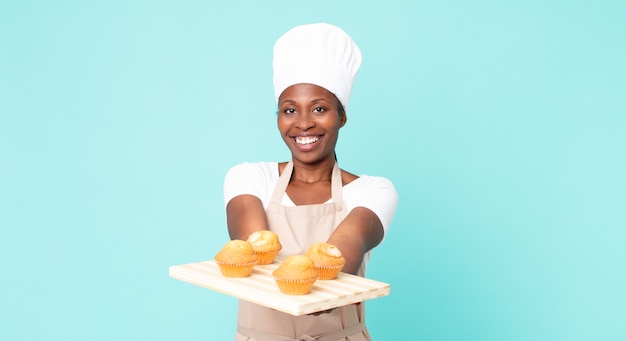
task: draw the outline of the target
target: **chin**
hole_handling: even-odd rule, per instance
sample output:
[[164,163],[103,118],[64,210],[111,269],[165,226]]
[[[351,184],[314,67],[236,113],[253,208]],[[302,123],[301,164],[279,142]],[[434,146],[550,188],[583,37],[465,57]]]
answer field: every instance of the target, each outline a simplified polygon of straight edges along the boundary
[[307,164],[313,164],[322,162],[330,158],[331,157],[326,157],[322,156],[315,154],[317,155],[308,154],[310,155],[303,155],[300,153],[293,153],[292,151],[292,159]]

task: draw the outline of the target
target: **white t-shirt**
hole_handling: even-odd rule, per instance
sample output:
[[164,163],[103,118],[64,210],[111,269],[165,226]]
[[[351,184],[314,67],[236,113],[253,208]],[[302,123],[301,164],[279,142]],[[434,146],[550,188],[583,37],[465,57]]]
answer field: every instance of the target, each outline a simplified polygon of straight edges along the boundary
[[[392,221],[397,207],[398,199],[397,191],[390,180],[382,177],[360,175],[358,178],[343,187],[343,198],[349,211],[356,207],[366,207],[375,213],[381,221],[385,235]],[[239,195],[247,194],[256,196],[261,200],[265,209],[267,209],[275,187],[279,179],[278,162],[246,162],[234,166],[226,173],[224,184],[224,198],[225,206],[233,198]],[[286,206],[296,206],[287,195],[283,195],[282,204]]]

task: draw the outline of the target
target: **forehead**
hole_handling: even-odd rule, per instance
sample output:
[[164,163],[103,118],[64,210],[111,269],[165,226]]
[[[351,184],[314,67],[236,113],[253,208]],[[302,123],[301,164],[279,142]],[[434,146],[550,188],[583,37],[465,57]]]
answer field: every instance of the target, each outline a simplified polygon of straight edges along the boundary
[[305,101],[315,99],[322,99],[334,104],[339,102],[335,95],[326,89],[320,86],[312,84],[306,83],[301,83],[299,84],[295,84],[288,87],[283,91],[279,97],[279,103],[281,103],[288,100],[293,101]]

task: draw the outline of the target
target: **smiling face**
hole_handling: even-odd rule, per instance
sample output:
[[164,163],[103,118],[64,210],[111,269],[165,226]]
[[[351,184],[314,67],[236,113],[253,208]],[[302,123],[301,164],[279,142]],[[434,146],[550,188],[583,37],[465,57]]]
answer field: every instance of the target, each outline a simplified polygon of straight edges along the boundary
[[283,91],[278,100],[278,128],[284,141],[291,152],[294,160],[306,163],[316,163],[324,161],[330,161],[334,162],[335,156],[334,152],[338,137],[339,129],[346,123],[346,116],[338,99],[329,91],[319,86],[304,83],[290,86]]

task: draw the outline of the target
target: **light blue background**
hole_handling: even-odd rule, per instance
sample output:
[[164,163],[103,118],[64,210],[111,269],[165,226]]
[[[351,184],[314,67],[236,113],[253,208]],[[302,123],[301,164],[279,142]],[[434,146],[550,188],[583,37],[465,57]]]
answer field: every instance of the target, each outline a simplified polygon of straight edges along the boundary
[[385,242],[375,250],[367,277],[392,283],[391,296],[368,302],[368,324],[374,340],[626,340],[626,136],[626,1],[438,1],[3,1],[0,5],[0,243],[2,262],[0,336],[2,340],[231,340],[235,327],[236,299],[169,278],[167,266],[210,259],[227,239],[222,198],[222,179],[228,167],[243,161],[288,160],[289,154],[277,133],[271,79],[271,48],[276,38],[294,25],[322,21],[342,26],[360,45],[364,58],[337,150],[342,168],[355,173],[386,176],[395,182],[400,198],[398,213]]

